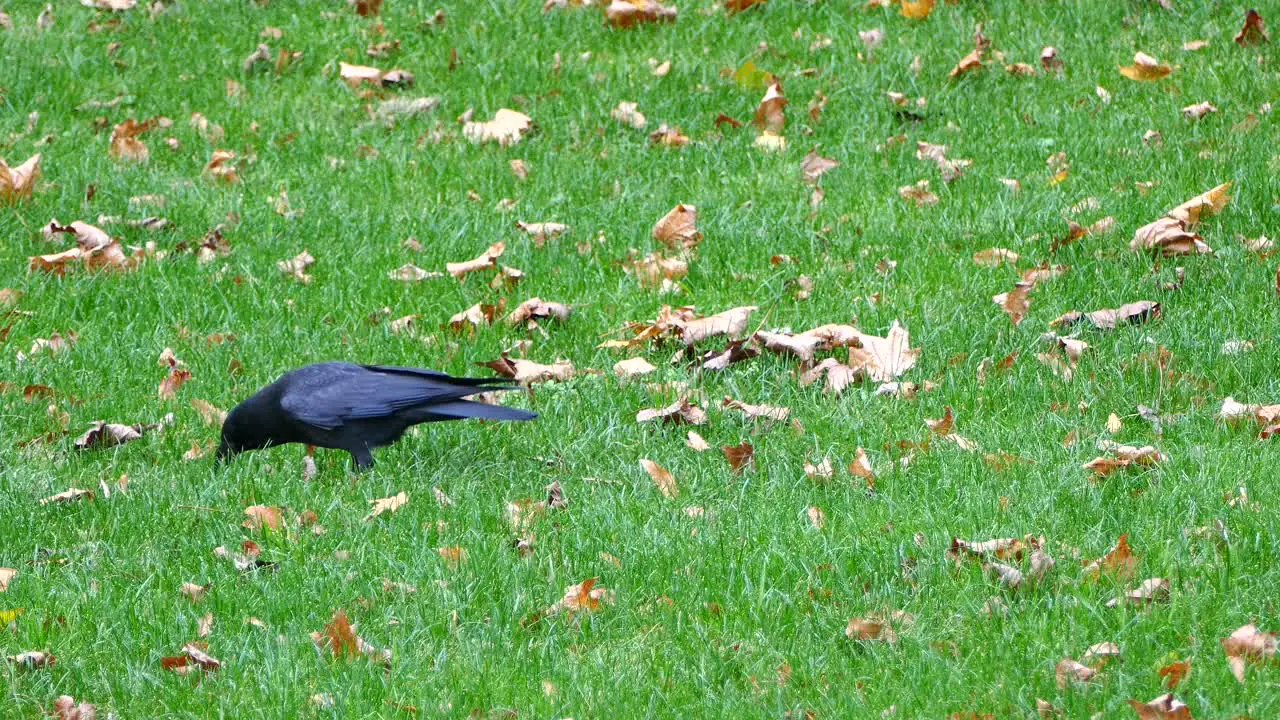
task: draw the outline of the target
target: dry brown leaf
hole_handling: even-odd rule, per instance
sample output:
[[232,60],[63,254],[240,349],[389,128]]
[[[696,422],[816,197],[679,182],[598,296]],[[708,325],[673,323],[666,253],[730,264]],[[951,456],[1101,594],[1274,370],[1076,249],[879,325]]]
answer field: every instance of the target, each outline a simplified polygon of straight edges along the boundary
[[780,137],[785,125],[784,109],[788,101],[784,97],[781,84],[775,78],[769,85],[753,116],[752,123],[761,133],[770,133]]
[[612,604],[614,597],[613,591],[600,587],[596,587],[597,578],[592,577],[580,583],[566,587],[561,599],[524,624],[529,624],[545,617],[551,617],[562,614],[569,618],[580,612],[592,612],[598,610],[602,604]]
[[363,656],[380,663],[389,670],[392,656],[390,649],[380,650],[368,643],[357,634],[342,610],[337,610],[322,632],[311,632],[311,639],[321,653],[330,653],[334,658],[348,659]]
[[676,481],[670,472],[652,460],[640,458],[639,463],[652,480],[663,496],[673,499],[679,496],[679,490]]
[[753,465],[754,447],[748,443],[744,442],[737,446],[722,446],[721,450],[729,464],[732,471],[739,474],[748,469]]
[[1108,662],[1113,659],[1120,659],[1121,653],[1119,646],[1111,642],[1103,642],[1094,644],[1088,648],[1082,658],[1086,664],[1092,667],[1100,669]]
[[864,618],[851,618],[846,625],[845,634],[850,640],[864,642],[876,641],[880,642],[893,643],[897,642],[899,636],[892,630],[889,620],[876,615],[869,615]]
[[687,398],[682,398],[672,404],[661,409],[645,409],[638,412],[636,416],[636,423],[643,423],[657,421],[673,424],[681,424],[704,425],[707,421],[706,412],[701,408],[690,403]]
[[554,320],[566,320],[571,313],[573,307],[560,303],[545,301],[538,297],[531,297],[519,305],[504,319],[507,324],[513,326],[524,324],[527,329],[539,328],[539,321]]
[[1116,309],[1104,309],[1086,313],[1072,311],[1064,314],[1049,323],[1050,327],[1060,327],[1066,325],[1073,325],[1085,320],[1096,329],[1113,329],[1122,324],[1141,324],[1160,316],[1161,309],[1159,303],[1145,300],[1126,304]]
[[834,475],[834,470],[831,462],[829,458],[824,458],[821,462],[816,465],[806,460],[803,465],[803,470],[807,479],[818,481],[823,481],[830,480]]
[[130,118],[114,127],[111,134],[109,144],[109,154],[113,159],[135,162],[145,162],[149,156],[148,148],[136,137],[156,126],[157,120],[153,119],[140,123]]
[[840,165],[838,161],[820,156],[815,151],[811,150],[802,160],[800,168],[803,181],[807,183],[816,183],[821,176]]
[[558,360],[551,365],[547,365],[524,359],[511,359],[504,353],[496,360],[479,363],[477,365],[490,368],[500,375],[524,384],[551,381],[564,381],[574,377],[575,369],[572,363],[566,360]]
[[500,108],[491,120],[482,122],[468,121],[463,125],[463,136],[471,142],[477,144],[488,142],[495,142],[504,147],[516,144],[533,128],[532,120],[522,113],[505,108]]
[[94,494],[90,491],[74,487],[60,493],[40,499],[38,504],[45,505],[53,503],[62,504],[67,504],[81,500],[93,500]]
[[945,182],[950,182],[961,176],[964,169],[972,165],[972,161],[967,159],[951,160],[946,157],[947,146],[934,144],[922,141],[917,141],[916,159],[932,162],[937,166]]
[[683,147],[691,142],[690,138],[682,133],[678,126],[670,126],[663,122],[656,130],[648,135],[649,140],[651,144],[669,147]]
[[1232,38],[1240,47],[1268,43],[1269,39],[1263,19],[1255,9],[1249,9],[1246,13],[1245,19],[1240,31]]
[[939,201],[938,196],[929,190],[929,181],[923,178],[914,185],[909,185],[898,187],[898,194],[902,199],[914,202],[917,208],[935,204]]
[[1150,578],[1141,582],[1137,589],[1126,592],[1124,596],[1112,599],[1106,603],[1106,607],[1113,608],[1126,602],[1135,606],[1144,606],[1156,603],[1164,603],[1169,601],[1170,587],[1168,580],[1161,578]]
[[610,117],[620,124],[637,130],[642,129],[646,126],[647,122],[646,118],[638,109],[638,103],[627,101],[620,101],[617,106],[610,111]]
[[1207,115],[1218,112],[1217,107],[1208,102],[1201,102],[1183,107],[1181,110],[1182,115],[1188,119],[1197,120],[1201,119]]
[[849,347],[849,367],[876,382],[888,382],[894,380],[915,365],[920,353],[920,348],[910,348],[908,331],[895,319],[885,337],[879,337],[859,333],[857,337],[858,345]]
[[1246,663],[1260,663],[1274,660],[1277,648],[1277,633],[1263,633],[1251,622],[1233,631],[1229,637],[1220,639],[1220,643],[1225,653],[1230,670],[1239,683],[1244,684]]
[[8,661],[13,663],[21,669],[27,670],[45,668],[56,664],[56,658],[52,654],[41,651],[26,651],[10,656],[6,656]]
[[496,315],[500,310],[500,306],[478,303],[469,308],[452,316],[448,322],[448,327],[455,332],[466,330],[474,331],[475,328],[492,323]]
[[221,662],[207,653],[203,648],[203,644],[190,643],[182,647],[180,655],[161,658],[160,664],[162,669],[184,675],[197,670],[208,672],[219,670],[221,666]]
[[654,372],[657,368],[650,363],[643,357],[634,357],[616,363],[613,367],[614,374],[620,378],[639,377]]
[[984,51],[982,48],[975,48],[962,58],[958,62],[948,74],[948,78],[954,78],[981,68]]
[[1135,712],[1139,720],[1192,720],[1189,708],[1170,693],[1158,697],[1144,704],[1132,699],[1127,701]]
[[811,526],[819,530],[825,528],[826,517],[822,510],[815,506],[809,506],[806,510],[806,515]]
[[1058,689],[1063,690],[1068,688],[1071,683],[1086,683],[1091,681],[1098,671],[1071,658],[1064,658],[1057,663],[1055,670],[1055,679]]
[[953,537],[948,554],[957,560],[965,557],[983,561],[1010,559],[1020,561],[1028,548],[1037,549],[1043,544],[1043,540],[1027,534],[1023,539],[1011,538],[1002,538],[979,542],[967,541],[957,537]]
[[973,255],[973,262],[979,265],[989,267],[997,267],[1003,264],[1016,265],[1019,258],[1019,254],[1004,248],[993,247],[978,252]]
[[862,447],[857,447],[855,457],[848,465],[847,468],[851,475],[863,480],[865,485],[868,490],[874,490],[875,482],[875,477],[867,455],[865,451]]
[[1136,576],[1138,559],[1133,553],[1127,542],[1127,532],[1119,537],[1115,546],[1103,557],[1093,561],[1086,565],[1083,572],[1086,578],[1098,579],[1103,573],[1119,580],[1126,580]]
[[1047,72],[1057,72],[1062,70],[1064,66],[1062,60],[1058,58],[1058,52],[1056,48],[1051,46],[1045,46],[1040,53],[1040,63],[1042,68]]
[[396,69],[384,71],[374,67],[348,64],[344,62],[339,62],[339,77],[354,89],[364,83],[368,83],[385,87],[398,86],[411,86],[414,82],[414,76],[407,71]]
[[1147,81],[1158,80],[1172,73],[1172,67],[1161,63],[1151,56],[1138,51],[1134,56],[1132,65],[1118,67],[1119,72],[1128,79],[1139,81]]
[[517,222],[516,227],[526,233],[536,247],[542,247],[548,239],[553,239],[570,230],[569,226],[560,223],[550,222],[541,222],[535,223]]
[[40,154],[35,154],[19,165],[11,168],[4,160],[0,158],[0,203],[10,204],[22,199],[30,197],[34,188],[35,181],[40,175],[39,163],[41,158]]
[[697,245],[702,238],[702,234],[697,230],[697,206],[686,204],[678,204],[654,224],[651,234],[654,240],[659,242],[671,249],[688,249]]
[[6,592],[9,584],[11,581],[18,573],[16,569],[4,567],[0,567],[0,592]]
[[681,340],[687,345],[693,345],[707,338],[723,335],[734,337],[739,336],[745,330],[748,318],[756,310],[758,306],[743,306],[730,309],[710,316],[684,321],[680,329]]
[[210,159],[203,170],[205,176],[230,184],[234,184],[239,182],[236,165],[231,162],[237,155],[231,150],[214,150],[211,154]]
[[604,10],[606,22],[616,28],[626,28],[645,23],[675,22],[678,8],[665,6],[655,0],[611,0]]
[[753,6],[767,2],[767,0],[725,0],[724,4],[725,10],[727,15],[732,15],[743,11]]
[[1160,452],[1153,446],[1137,447],[1117,444],[1105,441],[1099,441],[1099,449],[1110,454],[1096,458],[1082,465],[1083,468],[1092,471],[1097,477],[1105,477],[1116,470],[1130,466],[1145,467],[1151,467],[1167,460],[1167,456]]
[[457,279],[462,280],[466,274],[496,267],[496,259],[505,252],[505,243],[500,241],[489,246],[484,253],[472,260],[454,263],[446,263],[446,271]]
[[242,523],[243,527],[252,530],[260,530],[264,528],[272,530],[279,530],[282,525],[282,518],[280,508],[262,505],[254,505],[245,508],[244,513],[246,520]]
[[364,520],[368,521],[385,513],[393,513],[408,502],[409,498],[405,492],[401,491],[395,495],[369,501],[372,506],[371,511],[365,516]]
[[55,699],[51,709],[51,715],[56,720],[96,720],[96,707],[92,704],[85,702],[77,702],[71,695],[62,695]]
[[697,452],[705,452],[712,448],[703,437],[696,432],[691,430],[687,434],[685,443],[688,448]]
[[291,259],[277,261],[276,266],[283,273],[292,277],[303,284],[309,284],[313,278],[305,272],[316,260],[306,249]]
[[203,600],[211,585],[207,584],[202,586],[189,582],[184,582],[180,589],[180,594],[192,602],[197,603]]
[[778,421],[785,421],[790,415],[790,409],[785,407],[778,407],[766,405],[753,405],[741,402],[726,396],[722,402],[722,407],[738,410],[748,418]]
[[1029,307],[1029,300],[1028,293],[1033,287],[1032,283],[1018,281],[1012,290],[993,296],[991,300],[1003,310],[1015,326],[1019,325]]
[[127,425],[94,421],[91,428],[81,435],[75,442],[76,449],[83,450],[94,448],[107,448],[126,443],[140,438],[146,432],[159,429],[163,426],[158,424],[146,425],[141,424]]

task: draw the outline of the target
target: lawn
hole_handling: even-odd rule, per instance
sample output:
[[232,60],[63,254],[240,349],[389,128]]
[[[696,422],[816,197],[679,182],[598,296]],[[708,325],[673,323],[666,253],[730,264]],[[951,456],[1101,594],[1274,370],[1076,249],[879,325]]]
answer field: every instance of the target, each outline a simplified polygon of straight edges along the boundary
[[[154,2],[118,12],[21,0],[3,6],[0,154],[12,168],[39,152],[39,178],[0,204],[0,569],[1,671],[0,717],[40,718],[62,694],[97,706],[98,718],[476,717],[1265,718],[1280,716],[1274,637],[1236,629],[1280,630],[1276,516],[1280,438],[1261,438],[1280,411],[1280,260],[1260,237],[1280,234],[1279,38],[1242,37],[1247,5],[1229,2],[1050,0],[939,3],[921,20],[890,3],[773,0],[732,15],[710,0],[679,3],[675,22],[609,27],[601,7],[387,0],[373,16],[340,2]],[[301,445],[250,453],[214,470],[218,415],[291,368],[333,358],[485,376],[504,352],[535,380],[500,401],[540,412],[536,422],[429,424],[376,454],[376,469],[354,475],[346,453],[319,449],[307,480]],[[127,444],[76,446],[95,421],[152,427]],[[573,306],[568,318],[506,323],[517,305],[532,297]],[[701,426],[635,417],[684,398],[706,413]],[[698,238],[653,230],[678,204],[695,206]],[[487,143],[501,109],[526,115],[533,127]],[[458,278],[444,271],[501,241],[503,254]],[[784,419],[761,418],[723,405],[724,398],[790,410]],[[396,74],[343,83],[340,63],[408,72]],[[333,617],[340,611],[376,651],[361,653]],[[641,356],[654,371],[620,378],[614,363]],[[371,518],[371,501],[404,492],[408,503]],[[1186,710],[1133,709],[1169,691]],[[735,471],[723,449],[747,443],[754,458]],[[678,127],[687,145],[650,141],[661,124]],[[569,227],[544,239],[516,224],[565,223]],[[667,317],[648,342],[624,326]],[[883,343],[896,322],[909,333],[910,351]],[[788,104],[769,103],[751,123],[775,76]],[[753,305],[728,324],[691,319]],[[522,362],[560,362],[557,380]],[[428,272],[420,281],[398,277],[405,264]],[[565,502],[538,507],[556,482]],[[306,250],[314,265],[279,268]],[[976,67],[950,74],[977,47]]]

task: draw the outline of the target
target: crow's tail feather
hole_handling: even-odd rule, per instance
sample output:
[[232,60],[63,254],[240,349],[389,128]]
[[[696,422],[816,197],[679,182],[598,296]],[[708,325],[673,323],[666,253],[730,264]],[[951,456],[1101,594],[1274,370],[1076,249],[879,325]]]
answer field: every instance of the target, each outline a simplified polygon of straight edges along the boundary
[[434,416],[444,416],[444,418],[475,418],[487,420],[526,421],[537,417],[536,413],[521,409],[466,400],[453,401],[426,406],[421,409]]

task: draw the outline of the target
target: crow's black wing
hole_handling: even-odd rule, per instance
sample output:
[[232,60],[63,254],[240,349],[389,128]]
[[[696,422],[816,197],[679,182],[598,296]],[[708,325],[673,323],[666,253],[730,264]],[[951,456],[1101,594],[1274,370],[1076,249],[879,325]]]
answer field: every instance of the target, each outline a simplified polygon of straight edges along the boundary
[[[393,366],[365,365],[364,368],[375,372],[425,378],[447,382],[453,385],[483,388],[487,390],[506,389],[519,389],[518,386],[510,385],[507,378],[478,378],[454,377],[438,371],[426,369]],[[489,387],[491,386],[505,386],[503,387]]]
[[447,376],[427,371],[412,373],[386,373],[361,366],[342,363],[324,363],[298,370],[282,379],[286,387],[280,399],[281,408],[300,422],[326,430],[336,429],[349,421],[387,417],[407,408],[456,400],[478,392],[477,387],[454,385]]

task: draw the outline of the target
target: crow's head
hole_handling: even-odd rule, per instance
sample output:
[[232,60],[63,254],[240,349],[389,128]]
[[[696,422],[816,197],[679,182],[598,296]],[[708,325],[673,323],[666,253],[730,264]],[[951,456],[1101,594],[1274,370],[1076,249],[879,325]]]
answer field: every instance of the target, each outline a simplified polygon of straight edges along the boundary
[[245,410],[241,405],[229,412],[222,425],[220,442],[215,455],[215,465],[220,465],[224,461],[241,452],[263,448],[272,444],[270,436],[263,433],[259,424],[253,421],[252,413]]

